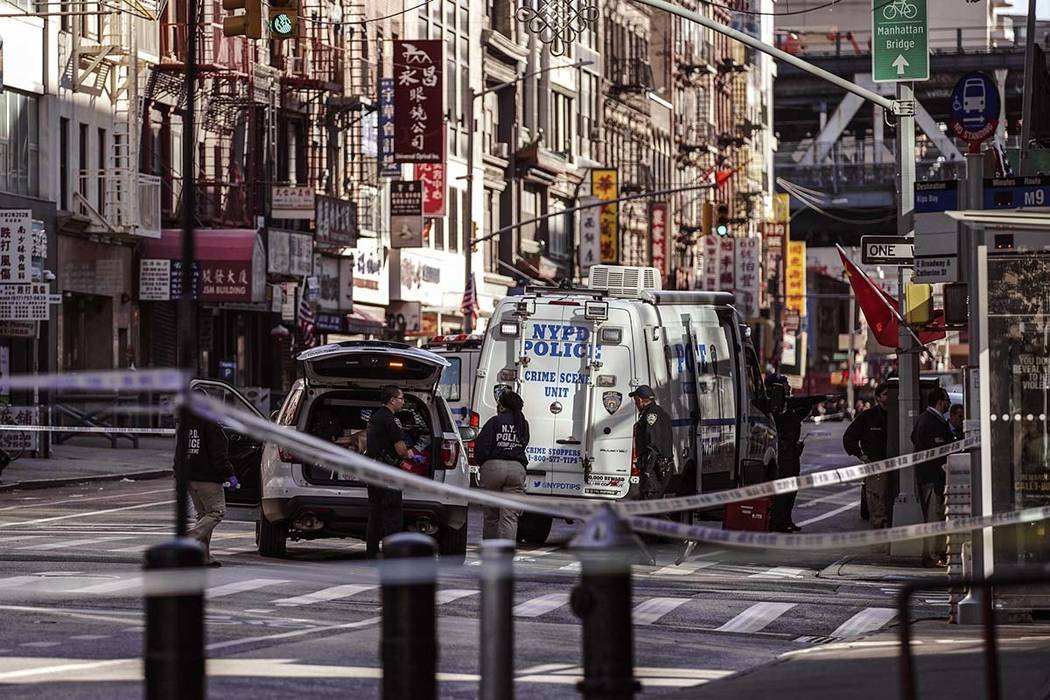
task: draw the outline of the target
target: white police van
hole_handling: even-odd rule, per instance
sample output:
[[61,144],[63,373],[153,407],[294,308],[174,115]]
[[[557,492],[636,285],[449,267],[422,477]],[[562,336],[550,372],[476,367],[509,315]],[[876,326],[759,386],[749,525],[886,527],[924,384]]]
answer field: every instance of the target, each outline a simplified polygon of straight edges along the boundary
[[[650,385],[673,422],[676,470],[668,495],[683,495],[718,490],[763,480],[776,472],[776,434],[755,350],[729,293],[694,291],[661,291],[659,272],[653,267],[593,266],[586,289],[527,288],[525,295],[504,298],[496,307],[483,343],[473,405],[481,425],[495,413],[498,393],[510,388],[522,394],[531,434],[526,490],[529,494],[615,500],[639,497],[640,475],[633,456],[633,427],[638,414],[628,394],[640,385]],[[519,524],[519,539],[534,542],[545,540],[551,526],[550,519],[525,513]]]
[[[438,392],[445,399],[459,427],[471,427],[478,430],[478,414],[473,411],[473,391],[481,353],[481,348],[484,336],[477,334],[456,334],[431,337],[422,347],[444,358],[449,364],[443,370],[438,386]],[[465,447],[467,452],[472,486],[477,486],[478,467],[473,458],[474,441],[467,441]]]

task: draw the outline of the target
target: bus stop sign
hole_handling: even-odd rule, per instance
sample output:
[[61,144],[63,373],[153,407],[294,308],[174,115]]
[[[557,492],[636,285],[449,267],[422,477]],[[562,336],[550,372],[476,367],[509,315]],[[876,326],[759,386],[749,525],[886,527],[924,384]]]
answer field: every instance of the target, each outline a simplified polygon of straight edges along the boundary
[[955,85],[951,100],[951,116],[950,123],[953,134],[970,145],[970,151],[977,153],[981,143],[994,135],[999,122],[1001,103],[998,89],[994,81],[984,73],[972,72],[962,77]]

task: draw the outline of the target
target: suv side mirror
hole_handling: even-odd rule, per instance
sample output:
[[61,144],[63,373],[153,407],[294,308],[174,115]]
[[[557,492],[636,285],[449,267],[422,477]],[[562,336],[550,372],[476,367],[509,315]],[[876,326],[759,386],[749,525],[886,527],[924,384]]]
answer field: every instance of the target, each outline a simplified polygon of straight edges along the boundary
[[279,408],[278,410],[274,410],[270,415],[270,417],[272,421],[276,421],[278,416],[280,412]]
[[461,426],[459,429],[459,435],[464,442],[470,442],[476,440],[478,433],[477,429],[467,426]]
[[769,399],[769,406],[770,410],[774,415],[782,413],[786,407],[786,388],[781,384],[775,384],[770,388]]

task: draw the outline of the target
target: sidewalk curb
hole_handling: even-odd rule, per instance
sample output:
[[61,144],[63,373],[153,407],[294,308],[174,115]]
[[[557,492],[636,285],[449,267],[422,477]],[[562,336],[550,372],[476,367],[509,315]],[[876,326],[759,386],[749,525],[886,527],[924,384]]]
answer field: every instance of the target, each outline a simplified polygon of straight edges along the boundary
[[16,490],[33,490],[50,488],[85,483],[119,481],[124,479],[137,480],[147,480],[168,477],[172,476],[172,469],[164,469],[114,474],[92,475],[88,476],[24,481],[5,484],[0,483],[0,493]]

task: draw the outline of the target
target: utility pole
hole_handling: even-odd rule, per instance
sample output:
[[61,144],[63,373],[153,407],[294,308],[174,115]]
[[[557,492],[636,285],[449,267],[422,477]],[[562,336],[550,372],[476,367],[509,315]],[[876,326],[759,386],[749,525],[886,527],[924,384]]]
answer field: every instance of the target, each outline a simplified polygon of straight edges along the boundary
[[855,402],[854,373],[856,365],[856,344],[855,340],[857,305],[856,296],[851,283],[849,295],[848,356],[847,389],[847,403],[846,412],[848,416],[852,416]]
[[[1026,44],[1022,102],[1022,124],[1018,175],[1023,176],[1028,174],[1028,162],[1029,144],[1031,137],[1032,107],[1034,74],[1033,76],[1036,26],[1036,16],[1037,0],[1029,0],[1026,21]],[[971,202],[969,208],[976,208]],[[1005,93],[1004,95],[1004,110],[1005,108]],[[974,283],[976,278],[971,278]]]
[[[905,289],[908,278],[905,266],[899,269],[899,308],[902,321],[899,325],[898,354],[898,436],[897,455],[912,453],[910,437],[914,423],[920,410],[919,371],[919,353],[910,331],[903,322],[907,313]],[[914,109],[909,115],[899,114],[896,133],[896,154],[898,202],[897,232],[900,237],[910,235],[914,230],[915,135]],[[923,522],[923,517],[917,493],[914,467],[899,471],[899,493],[893,508],[892,523],[895,527]],[[893,542],[890,552],[895,556],[914,556],[922,553],[922,540]],[[908,102],[914,103],[913,83],[897,83],[897,99],[899,103]]]

